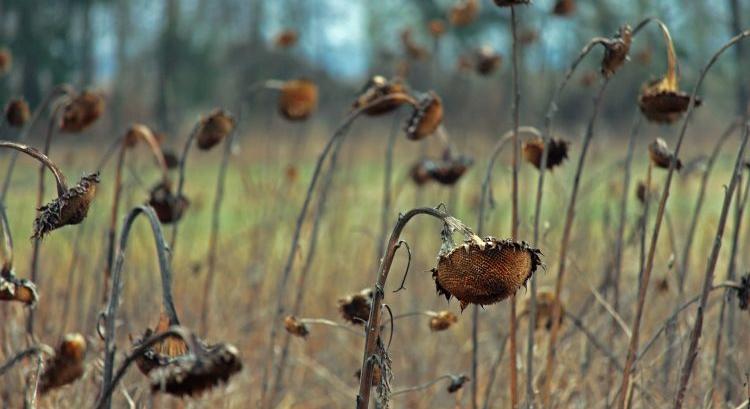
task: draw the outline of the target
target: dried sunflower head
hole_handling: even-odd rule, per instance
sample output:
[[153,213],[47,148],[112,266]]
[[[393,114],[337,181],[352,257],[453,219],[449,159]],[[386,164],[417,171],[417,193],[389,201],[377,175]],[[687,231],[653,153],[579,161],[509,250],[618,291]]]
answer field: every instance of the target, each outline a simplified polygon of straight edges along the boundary
[[[677,70],[677,59],[671,37],[665,26],[660,25],[665,40],[667,51],[667,71],[663,78],[647,83],[642,89],[639,95],[638,102],[641,111],[647,119],[654,122],[667,123],[671,123],[677,121],[688,108],[691,101],[691,96],[679,90]],[[701,104],[701,100],[697,97],[694,102],[696,107]]]
[[[173,361],[188,354],[188,347],[184,340],[176,336],[167,338],[150,346],[143,355],[139,356],[136,360],[136,364],[141,372],[146,375],[156,368],[164,367]],[[166,331],[170,326],[170,322],[166,314],[161,313],[157,324],[154,329],[147,328],[142,337],[133,341],[133,349],[138,348],[146,340],[153,336]]]
[[[672,88],[665,85],[664,79],[650,82],[642,90],[639,96],[638,103],[641,111],[647,119],[653,122],[666,123],[672,123],[678,120],[688,108],[690,103],[690,95],[677,89],[676,86]],[[695,106],[700,106],[703,101],[696,97],[695,102]]]
[[309,117],[316,108],[318,101],[318,87],[311,81],[303,79],[286,81],[281,87],[279,101],[279,110],[283,117],[289,120],[294,121],[303,120]]
[[154,135],[152,131],[145,125],[141,124],[132,124],[128,129],[124,137],[124,142],[123,142],[126,147],[131,148],[137,145],[139,141],[147,140],[148,137],[147,134]]
[[52,390],[72,383],[81,378],[85,371],[84,361],[87,349],[87,345],[84,336],[78,333],[71,333],[65,335],[56,349],[54,357],[46,367],[39,380],[39,393],[44,394]]
[[442,122],[443,116],[443,106],[440,98],[435,92],[431,91],[420,97],[419,101],[407,123],[406,132],[407,137],[412,140],[420,140],[434,133]]
[[476,62],[475,65],[477,73],[484,76],[488,76],[497,70],[500,66],[502,62],[502,56],[496,52],[489,46],[482,46],[475,51],[475,58]]
[[289,315],[284,318],[284,325],[287,332],[293,335],[298,337],[305,338],[309,335],[309,330],[308,326],[304,323],[299,321],[295,316]]
[[431,35],[435,38],[439,38],[445,33],[446,29],[445,24],[443,20],[437,19],[432,19],[428,24],[428,28]]
[[105,105],[104,98],[100,95],[90,91],[85,91],[72,99],[64,108],[60,128],[63,132],[80,132],[92,124],[104,113]]
[[453,26],[460,27],[471,24],[477,17],[479,10],[479,5],[477,0],[462,0],[452,6],[449,12],[449,21]]
[[605,51],[601,66],[601,73],[606,78],[613,76],[618,69],[628,60],[628,55],[632,41],[632,31],[630,25],[624,25],[619,28],[618,34],[613,38],[604,43]]
[[176,169],[180,165],[180,160],[177,154],[173,150],[169,149],[162,149],[162,151],[166,165],[168,169]]
[[484,239],[474,236],[461,245],[439,255],[437,268],[432,270],[438,293],[444,295],[448,300],[452,295],[458,299],[462,310],[470,304],[487,305],[501,301],[513,294],[524,285],[541,264],[541,252],[524,242],[516,242],[509,240],[500,240],[490,237]]
[[[568,158],[568,152],[569,142],[565,140],[557,138],[550,138],[549,143],[549,148],[547,158],[546,168],[550,170],[562,164],[562,162]],[[522,148],[523,156],[527,162],[540,169],[541,165],[544,148],[544,141],[540,138],[535,138],[524,142]]]
[[[558,302],[553,291],[546,289],[540,289],[537,293],[537,299],[535,325],[535,329],[539,329],[542,327],[549,331],[552,327],[553,321],[553,310]],[[530,298],[525,299],[524,313],[530,313],[531,308]],[[564,309],[562,305],[560,305],[561,313],[559,319],[560,324],[563,320],[563,316],[562,312]]]
[[155,392],[163,392],[177,396],[198,396],[222,383],[228,382],[229,378],[242,370],[242,365],[237,348],[230,344],[222,343],[207,347],[203,347],[201,343],[197,343],[199,350],[173,360],[165,366],[153,370],[149,375],[151,382],[151,389]]
[[576,4],[574,0],[557,0],[553,9],[553,14],[561,16],[566,16],[570,15],[574,13],[576,9]]
[[208,116],[201,119],[200,127],[196,136],[198,148],[202,150],[208,150],[220,143],[235,129],[235,120],[233,116],[225,110],[217,108],[211,112]]
[[9,72],[12,66],[12,55],[7,48],[0,48],[0,75],[4,75]]
[[429,52],[423,47],[417,44],[412,37],[412,30],[408,28],[403,30],[400,34],[402,45],[406,55],[410,58],[416,60],[423,60],[429,58]]
[[508,7],[522,5],[526,5],[532,2],[530,1],[532,0],[494,0],[495,5],[499,7]]
[[645,182],[641,181],[638,181],[635,192],[637,198],[641,204],[645,204],[646,200],[647,200],[651,193],[647,191],[647,187]]
[[669,282],[666,276],[656,280],[655,286],[658,293],[665,293],[669,292]]
[[20,302],[28,306],[33,307],[35,306],[38,300],[38,295],[36,285],[31,281],[24,279],[19,279],[9,272],[3,272],[0,276],[0,301],[11,301]]
[[449,328],[458,321],[458,317],[453,313],[449,311],[446,310],[438,312],[435,316],[430,317],[429,326],[432,331],[441,331],[445,330]]
[[384,76],[376,75],[367,82],[352,106],[353,110],[359,109],[384,97],[391,96],[395,98],[375,104],[371,106],[364,111],[365,114],[373,116],[389,113],[396,109],[403,104],[409,102],[410,99],[403,83],[397,79],[388,81]]
[[338,304],[339,310],[343,318],[353,324],[358,325],[363,325],[368,321],[372,304],[373,293],[371,289],[367,288],[358,293],[349,295],[338,300]]
[[463,374],[459,375],[451,375],[451,381],[447,388],[447,391],[452,394],[456,392],[462,388],[466,382],[467,382],[471,379],[467,376]]
[[421,186],[430,181],[431,177],[429,169],[434,166],[432,160],[424,158],[418,161],[411,167],[409,174],[414,183]]
[[297,32],[291,29],[287,29],[277,34],[274,39],[274,44],[277,48],[284,49],[289,48],[297,44],[299,36]]
[[744,275],[741,279],[741,288],[737,290],[736,294],[737,294],[740,309],[744,310],[748,310],[750,306],[750,273]]
[[5,117],[8,124],[13,127],[21,127],[29,120],[31,115],[29,107],[26,101],[22,98],[20,98],[11,100],[6,106],[5,111]]
[[34,227],[33,238],[42,239],[48,232],[67,225],[76,225],[83,221],[87,215],[89,208],[95,197],[99,181],[100,183],[99,172],[91,174],[84,175],[81,179],[78,184],[70,188],[51,202],[39,208],[39,213],[34,222]]
[[189,200],[183,195],[177,196],[172,191],[171,185],[168,182],[164,181],[151,188],[148,204],[152,206],[160,222],[167,224],[180,220],[189,205]]
[[432,180],[444,185],[454,185],[464,175],[473,164],[473,159],[467,156],[460,155],[458,156],[450,156],[442,160],[429,163],[427,167],[428,174]]
[[[662,168],[669,169],[672,160],[674,156],[674,153],[670,151],[665,141],[661,138],[656,138],[656,140],[649,145],[649,156],[651,161],[654,166]],[[679,170],[682,168],[682,161],[678,158],[676,162],[676,169]]]

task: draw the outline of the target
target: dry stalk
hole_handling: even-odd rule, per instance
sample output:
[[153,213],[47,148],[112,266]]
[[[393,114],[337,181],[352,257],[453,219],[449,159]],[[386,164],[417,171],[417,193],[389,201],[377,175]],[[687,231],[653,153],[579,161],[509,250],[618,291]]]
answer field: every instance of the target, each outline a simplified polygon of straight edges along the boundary
[[652,271],[657,243],[674,172],[679,154],[690,119],[695,108],[695,98],[700,87],[708,72],[724,51],[750,35],[750,29],[736,36],[718,50],[701,70],[697,81],[691,94],[689,105],[683,121],[663,190],[660,200],[653,231],[642,282],[638,292],[637,308],[632,327],[632,336],[629,344],[627,358],[625,362],[621,386],[619,390],[618,409],[624,409],[626,392],[630,381],[630,376],[636,356],[639,340],[640,327],[650,276]]

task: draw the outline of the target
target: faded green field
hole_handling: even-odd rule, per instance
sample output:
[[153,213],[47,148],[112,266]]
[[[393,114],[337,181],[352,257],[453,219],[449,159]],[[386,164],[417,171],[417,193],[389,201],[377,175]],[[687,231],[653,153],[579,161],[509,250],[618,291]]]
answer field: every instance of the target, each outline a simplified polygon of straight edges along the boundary
[[[207,341],[230,341],[240,349],[245,369],[223,389],[184,404],[161,397],[150,403],[147,380],[134,369],[122,383],[137,407],[251,407],[259,397],[262,371],[268,352],[268,332],[271,318],[279,295],[289,309],[296,291],[298,275],[310,244],[311,217],[307,219],[291,280],[284,294],[275,291],[289,248],[294,225],[327,130],[319,126],[297,137],[257,132],[243,135],[232,157],[222,211],[216,286],[209,299],[212,313]],[[337,310],[337,299],[373,284],[378,261],[383,191],[383,166],[387,128],[356,124],[344,144],[320,232],[318,249],[304,292],[303,317],[326,318],[344,324]],[[44,240],[41,254],[36,333],[38,341],[54,345],[61,333],[77,331],[88,335],[89,348],[86,380],[40,399],[38,407],[88,407],[96,395],[103,345],[95,331],[96,318],[102,306],[102,278],[111,201],[112,162],[102,171],[102,184],[88,218],[82,225],[57,230]],[[581,317],[584,325],[624,362],[628,338],[621,332],[610,335],[610,316],[591,297],[611,268],[621,199],[627,130],[611,130],[596,138],[588,155],[580,191],[563,294],[564,308]],[[362,338],[336,327],[312,326],[308,340],[292,338],[289,374],[279,407],[317,408],[352,407],[358,382],[354,375],[362,360]],[[193,151],[188,161],[186,192],[192,203],[182,223],[174,255],[174,286],[177,308],[183,324],[197,330],[206,273],[206,258],[220,149],[209,152]],[[466,309],[455,326],[445,332],[431,333],[424,316],[396,320],[390,352],[393,359],[394,390],[424,383],[446,373],[470,373],[471,357],[471,311]],[[470,226],[476,226],[481,184],[493,140],[469,135],[453,136],[458,149],[476,158],[474,166],[453,190],[431,184],[420,190],[407,178],[409,167],[424,148],[403,138],[397,139],[393,185],[393,209],[387,218],[390,227],[400,212],[419,205],[447,204],[449,210]],[[703,168],[676,175],[668,205],[668,219],[658,244],[653,281],[667,279],[669,291],[649,293],[641,340],[645,344],[677,304],[676,273],[669,258],[680,259]],[[130,348],[129,333],[136,337],[156,323],[160,309],[160,291],[156,256],[147,223],[138,221],[126,253],[123,296],[117,345],[120,353]],[[430,274],[440,245],[440,227],[434,220],[417,218],[402,234],[414,253],[405,291],[393,295],[406,265],[406,254],[398,253],[384,299],[396,314],[427,310],[460,312],[457,302],[438,297]],[[606,394],[607,359],[569,322],[564,323],[553,395],[560,407],[602,407]],[[581,142],[581,131],[570,131],[570,160],[549,175],[544,195],[542,251],[547,268],[536,273],[540,287],[552,287],[557,273],[561,230]],[[711,176],[692,254],[686,295],[698,294],[739,140],[738,133],[727,142]],[[643,208],[634,195],[634,184],[645,177],[648,160],[646,145],[658,134],[674,144],[674,129],[649,128],[636,147],[628,205],[621,310],[625,323],[631,323],[637,289],[640,243],[637,225]],[[38,166],[25,158],[17,166],[7,203],[15,244],[16,274],[27,278]],[[677,369],[666,382],[662,378],[662,361],[668,346],[661,338],[638,368],[635,380],[650,393],[636,398],[635,407],[665,407],[673,398]],[[480,310],[480,397],[487,387],[487,374],[508,329],[508,301]],[[494,169],[492,188],[495,206],[489,209],[484,234],[504,238],[510,235],[510,150],[508,146]],[[135,205],[143,202],[159,175],[146,149],[140,146],[129,156],[119,221]],[[708,388],[721,296],[713,293],[687,407],[697,407]],[[750,352],[748,314],[737,314],[736,350],[723,350],[719,376],[729,375],[729,387],[739,396]],[[394,395],[393,407],[440,408],[468,406],[468,389],[450,396],[441,383],[422,392]],[[60,162],[70,181],[95,165],[104,149],[72,148],[60,138],[53,145],[51,157]],[[0,306],[4,339],[0,360],[27,345],[23,329],[28,311],[14,304]],[[521,238],[530,242],[537,171],[526,163],[521,165]],[[693,307],[678,319],[674,366],[681,364],[695,311]],[[34,368],[30,363],[3,379],[3,398],[14,408],[24,376]],[[690,132],[682,158],[685,163],[709,153],[714,139]],[[505,407],[507,392],[507,350],[492,392],[493,407]],[[731,216],[714,281],[725,280],[734,222]],[[745,251],[749,229],[742,225],[737,273],[746,271],[750,256]],[[536,334],[535,369],[543,366],[548,333],[542,330]],[[520,374],[525,371],[526,322],[522,319],[518,338]],[[653,184],[660,193],[666,170],[653,170]],[[437,155],[442,148],[437,140],[428,140],[427,151]],[[126,397],[116,394],[115,407],[126,407]],[[48,177],[46,200],[52,197],[52,179]],[[2,154],[0,168],[5,170],[9,155]],[[529,292],[519,291],[519,308]],[[295,178],[287,174],[291,165],[299,172]],[[78,239],[80,255],[71,260]],[[173,228],[165,226],[167,239]]]

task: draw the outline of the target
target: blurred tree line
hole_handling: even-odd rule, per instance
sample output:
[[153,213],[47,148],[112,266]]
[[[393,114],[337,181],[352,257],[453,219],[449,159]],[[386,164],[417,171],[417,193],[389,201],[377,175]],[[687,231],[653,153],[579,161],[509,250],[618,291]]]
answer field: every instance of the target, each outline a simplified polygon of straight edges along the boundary
[[[199,110],[220,104],[232,109],[249,85],[262,79],[308,77],[321,84],[324,113],[339,116],[368,75],[379,73],[390,76],[402,72],[416,89],[435,88],[452,107],[460,107],[462,112],[448,112],[468,126],[487,113],[510,109],[510,56],[509,13],[495,7],[490,0],[480,0],[477,18],[465,27],[453,27],[446,19],[456,0],[0,0],[0,47],[9,47],[15,59],[12,73],[0,80],[0,98],[23,95],[34,107],[52,85],[63,82],[103,90],[109,102],[111,126],[116,129],[131,120],[148,121],[168,130]],[[552,14],[555,0],[540,0],[520,10],[520,32],[524,39],[521,64],[524,113],[531,122],[541,118],[552,90],[569,63],[591,36],[611,36],[620,24],[634,24],[645,16],[659,16],[673,30],[684,86],[687,90],[711,51],[750,22],[750,6],[738,0],[708,0],[675,2],[670,0],[577,0],[574,14],[565,17]],[[632,69],[624,70],[608,93],[633,106],[640,84],[664,73],[664,45],[657,30],[649,29],[634,42]],[[736,60],[722,63],[704,91],[721,95],[716,112],[730,112],[746,105],[748,76],[742,67],[746,46],[736,48]],[[503,56],[500,69],[486,77],[459,70],[457,61],[482,45],[489,45]],[[561,117],[573,122],[582,116],[580,98],[590,98],[585,76],[596,70],[600,53],[586,61],[578,87],[571,87],[561,108]],[[412,41],[426,50],[428,59],[407,58],[400,34],[409,27]],[[285,28],[296,31],[300,42],[286,50],[275,46],[274,37]],[[631,119],[617,102],[604,114],[608,120],[629,123]],[[268,113],[271,99],[255,98],[250,111],[260,115]],[[444,21],[446,33],[438,38],[431,36],[427,25],[434,20]],[[508,123],[504,115],[492,115],[486,126],[492,129]],[[335,45],[343,40],[351,44],[343,50]]]

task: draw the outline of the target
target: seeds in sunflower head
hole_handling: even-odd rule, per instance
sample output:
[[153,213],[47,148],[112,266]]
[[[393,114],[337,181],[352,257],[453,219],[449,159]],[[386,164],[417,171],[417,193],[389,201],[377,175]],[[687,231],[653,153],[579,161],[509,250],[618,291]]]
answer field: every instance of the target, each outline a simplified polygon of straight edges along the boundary
[[46,367],[39,380],[39,393],[44,394],[52,390],[72,383],[81,378],[85,371],[84,361],[87,348],[85,338],[80,333],[71,333],[65,335],[56,349],[54,357]]
[[164,367],[157,368],[148,375],[151,380],[151,388],[153,392],[163,392],[180,397],[185,396],[198,396],[222,383],[228,382],[229,378],[242,370],[242,364],[237,348],[230,344],[222,343],[207,347],[203,347],[201,343],[197,343],[200,350],[192,352],[183,357],[173,360]]
[[522,5],[526,5],[531,3],[531,0],[494,0],[495,5],[499,7],[509,7]]
[[[674,153],[670,151],[665,141],[661,138],[656,138],[656,140],[649,145],[649,156],[651,161],[654,166],[662,168],[669,169],[672,160],[674,156]],[[676,169],[679,170],[682,168],[682,161],[678,158],[676,162]]]
[[297,32],[291,29],[287,29],[282,31],[275,36],[274,40],[274,44],[277,48],[284,49],[289,48],[297,44],[299,36]]
[[628,56],[632,40],[632,31],[630,25],[624,25],[619,28],[619,32],[615,37],[604,42],[605,51],[601,65],[601,73],[605,78],[609,78],[614,75],[617,70],[628,60]]
[[311,81],[303,79],[286,81],[281,87],[279,101],[279,111],[284,118],[291,121],[296,121],[303,120],[309,117],[316,108],[318,101],[318,87]]
[[29,120],[31,115],[29,107],[26,101],[22,98],[20,98],[11,100],[6,106],[5,111],[5,117],[8,124],[13,127],[21,127]]
[[0,301],[9,301],[20,302],[33,308],[36,304],[38,300],[38,295],[36,287],[34,283],[26,279],[20,279],[8,272],[3,272],[0,276]]
[[[562,162],[568,158],[568,152],[569,142],[565,140],[557,138],[550,138],[549,143],[549,148],[547,158],[546,169],[550,170],[562,164]],[[538,169],[540,170],[544,148],[544,141],[540,138],[535,138],[524,142],[522,149],[524,159]]]
[[371,116],[375,116],[389,113],[396,109],[403,104],[409,102],[410,98],[402,82],[396,79],[390,81],[381,75],[376,75],[367,82],[352,106],[354,110],[359,109],[385,97],[393,97],[373,105],[364,110],[364,113]]
[[289,315],[284,318],[284,324],[286,331],[292,335],[303,338],[306,338],[309,334],[309,330],[308,326],[304,323],[299,321],[295,316]]
[[575,12],[576,8],[576,4],[574,0],[557,0],[553,9],[553,13],[560,16],[567,16]]
[[458,299],[462,310],[470,304],[489,305],[503,300],[516,292],[521,286],[525,286],[527,281],[542,263],[540,251],[524,242],[516,242],[509,240],[500,240],[490,237],[484,239],[474,236],[461,245],[439,255],[437,268],[432,269],[438,294],[444,295],[448,300],[453,296]]
[[442,122],[443,116],[443,106],[440,98],[435,92],[431,91],[421,96],[411,116],[407,121],[406,132],[407,137],[412,140],[420,140],[434,133]]
[[32,238],[39,239],[43,238],[47,233],[61,227],[68,225],[74,225],[78,224],[84,220],[88,213],[89,208],[95,197],[98,183],[100,183],[99,172],[91,174],[84,175],[81,179],[78,184],[70,188],[51,202],[39,208],[39,213],[34,222],[34,230]]
[[479,48],[475,51],[475,58],[476,62],[475,65],[477,73],[484,76],[488,76],[497,70],[500,66],[502,62],[502,56],[496,52],[490,47],[485,45]]
[[105,106],[104,98],[99,94],[89,91],[85,91],[74,98],[64,107],[60,127],[63,132],[79,132],[85,129],[95,122],[104,112]]
[[[553,310],[558,302],[553,291],[546,289],[538,289],[536,301],[535,327],[536,331],[542,327],[547,330],[552,329],[553,319]],[[525,300],[524,312],[529,314],[531,310],[530,297]],[[562,323],[563,319],[563,315],[561,312],[558,323]],[[560,310],[564,311],[563,305],[560,305]]]
[[164,181],[152,187],[148,203],[154,210],[161,223],[168,224],[180,220],[189,205],[189,200],[183,195],[178,196],[172,190],[170,183]]
[[6,48],[0,48],[0,75],[4,75],[8,73],[11,69],[12,65],[12,55],[10,51]]
[[367,288],[358,293],[352,294],[338,300],[339,311],[344,319],[355,325],[363,325],[368,321],[372,304],[373,293],[371,289]]
[[[185,356],[188,352],[187,344],[180,338],[175,336],[171,336],[148,347],[145,353],[136,358],[136,364],[141,372],[146,375],[156,368],[164,367],[174,360]],[[169,320],[165,313],[161,313],[157,324],[154,329],[147,328],[141,338],[137,339],[132,342],[134,349],[139,347],[146,340],[153,336],[164,332],[169,328],[170,324]]]
[[744,275],[741,279],[741,288],[736,291],[737,296],[739,303],[739,309],[746,310],[750,309],[750,273]]
[[449,12],[449,20],[452,25],[458,27],[466,26],[472,23],[477,17],[479,10],[479,5],[477,0],[461,0],[453,6],[452,6]]
[[222,109],[217,108],[210,113],[207,117],[202,118],[196,138],[198,148],[202,150],[208,150],[220,143],[235,129],[235,119],[230,113]]
[[423,60],[429,57],[429,52],[423,47],[417,44],[412,37],[412,30],[408,28],[403,30],[400,34],[402,44],[405,54],[410,58],[416,60]]
[[445,310],[439,312],[434,316],[430,317],[429,326],[432,331],[441,331],[445,330],[449,328],[458,321],[458,317],[450,311]]
[[467,382],[471,379],[467,376],[463,374],[459,375],[451,375],[451,381],[447,388],[447,391],[452,394],[456,392],[462,388],[466,382]]
[[431,35],[435,38],[439,38],[445,33],[446,29],[445,24],[443,20],[437,19],[432,19],[428,24],[428,28]]

